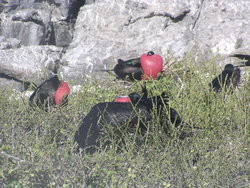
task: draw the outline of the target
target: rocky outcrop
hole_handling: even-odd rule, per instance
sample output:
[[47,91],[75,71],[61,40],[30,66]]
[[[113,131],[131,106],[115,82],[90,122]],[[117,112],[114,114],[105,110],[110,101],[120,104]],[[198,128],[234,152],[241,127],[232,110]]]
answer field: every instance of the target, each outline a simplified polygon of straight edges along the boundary
[[226,56],[237,51],[250,51],[249,44],[250,27],[248,23],[248,18],[250,15],[250,9],[246,8],[250,6],[250,1],[244,0],[235,1],[233,0],[223,0],[219,1],[215,0],[192,0],[166,1],[156,0],[149,2],[145,0],[143,1],[130,0],[126,1],[110,1],[106,0],[87,6],[82,7],[79,13],[75,28],[73,41],[63,57],[63,61],[67,63],[69,67],[63,67],[64,75],[69,79],[80,79],[88,75],[99,77],[105,76],[96,71],[99,69],[112,68],[116,59],[121,58],[127,59],[137,57],[141,54],[146,52],[152,50],[166,57],[169,53],[175,57],[182,57],[187,53],[192,51],[194,56],[198,56],[201,58],[208,58],[212,55],[217,53]]
[[22,92],[26,90],[29,86],[29,83],[21,81],[17,79],[1,74],[0,75],[0,91],[9,90],[21,91]]
[[[66,80],[74,80],[80,82],[86,77],[102,79],[106,78],[107,74],[97,71],[101,69],[112,68],[118,58],[125,59],[133,58],[152,50],[166,58],[170,55],[181,59],[186,53],[190,53],[198,59],[205,59],[213,55],[219,54],[226,57],[231,54],[238,53],[250,53],[249,37],[250,33],[250,26],[247,21],[250,15],[250,0],[180,0],[174,1],[168,0],[164,1],[160,0],[90,0],[86,1],[74,0],[58,0],[6,1],[0,0],[0,36],[2,36],[0,47],[0,57],[1,59],[15,65],[21,62],[15,57],[11,62],[10,58],[6,60],[6,55],[22,53],[25,60],[30,55],[35,62],[34,53],[39,53],[35,50],[30,53],[31,49],[36,49],[41,45],[44,51],[40,54],[40,67],[35,70],[40,79],[28,75],[30,70],[24,71],[14,66],[8,65],[8,69],[1,66],[0,73],[28,82],[37,82],[43,77],[48,76],[40,72],[43,68],[50,72],[52,72],[47,63],[41,60],[47,58],[53,61],[59,62],[60,70]],[[226,58],[227,62],[233,63],[233,58]],[[57,54],[55,59],[51,58],[53,53]],[[52,51],[50,46],[57,46]],[[0,62],[0,66],[7,64]],[[32,67],[26,66],[27,69],[32,69]],[[49,52],[47,57],[47,53],[47,47]]]
[[6,38],[2,36],[0,36],[0,50],[11,49],[15,49],[21,47],[21,41],[15,38]]
[[250,15],[250,9],[247,8],[250,6],[250,1],[246,0],[235,1],[233,0],[223,0],[219,1],[213,0],[204,0],[200,7],[199,16],[193,28],[195,47],[201,55],[206,54],[210,51],[215,54],[228,55],[237,52],[244,51],[248,51],[250,54],[250,38],[248,37],[250,34],[250,27],[248,19]]
[[[160,0],[149,3],[146,1],[103,1],[87,6],[82,7],[79,13],[75,28],[74,38],[69,48],[63,57],[63,61],[68,63],[71,67],[64,67],[64,75],[69,79],[80,79],[87,75],[98,77],[102,77],[106,74],[101,75],[95,70],[114,67],[113,66],[117,58],[130,58],[137,57],[141,54],[151,50],[164,56],[170,51],[181,56],[192,48],[193,44],[193,35],[190,29],[195,19],[195,14],[197,11],[191,9],[197,9],[199,2],[178,1],[180,3],[166,3]],[[190,20],[184,20],[189,13]]]
[[0,50],[0,70],[1,70],[0,74],[22,81],[27,82],[33,82],[37,84],[41,82],[46,78],[47,78],[55,72],[56,72],[57,68],[60,64],[61,54],[62,49],[58,47],[52,46],[23,46],[19,48],[4,50]]
[[79,1],[75,0],[68,0],[34,1],[16,1],[2,1],[2,14],[0,14],[1,25],[0,34],[1,35],[7,38],[16,38],[22,41],[22,45],[49,45],[64,46],[68,46],[72,39],[73,32],[72,23],[70,19],[74,19],[76,17],[75,12],[77,12],[76,8],[75,8]]
[[[16,0],[8,1],[0,0],[0,70],[1,86],[12,84],[14,86],[19,85],[19,83],[11,84],[16,81],[33,82],[37,84],[48,77],[48,73],[52,71],[51,69],[60,59],[63,50],[52,46],[63,47],[67,47],[71,42],[73,35],[73,28],[79,9],[84,3],[84,1],[74,0],[38,0],[22,1]],[[19,91],[21,87],[16,87]],[[12,81],[8,84],[7,84],[10,80]]]

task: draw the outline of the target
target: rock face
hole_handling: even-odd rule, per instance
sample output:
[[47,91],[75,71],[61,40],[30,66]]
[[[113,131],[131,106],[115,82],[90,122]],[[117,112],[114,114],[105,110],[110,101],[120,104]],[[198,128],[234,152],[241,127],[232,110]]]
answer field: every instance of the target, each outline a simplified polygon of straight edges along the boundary
[[250,14],[250,9],[246,8],[250,6],[250,1],[246,0],[235,1],[233,0],[224,0],[218,1],[214,0],[210,1],[204,1],[200,8],[200,13],[198,18],[194,27],[194,34],[195,48],[204,54],[209,51],[211,51],[214,53],[218,53],[223,55],[227,55],[233,53],[237,51],[248,51],[250,54],[250,38],[248,37],[250,33],[250,26],[247,21]]
[[[146,3],[149,1],[101,1],[92,5],[82,7],[79,13],[75,28],[74,38],[69,48],[63,57],[63,61],[67,62],[72,66],[63,68],[65,74],[69,79],[78,77],[80,79],[86,75],[92,74],[98,77],[103,77],[94,70],[113,67],[115,59],[122,58],[132,58],[137,57],[141,54],[151,50],[164,56],[169,51],[183,55],[192,48],[193,35],[190,29],[195,20],[195,15],[196,11],[191,10],[193,7],[197,9],[199,2],[187,1],[180,1],[177,3],[172,3],[158,0],[151,3]],[[190,21],[182,20],[189,14]]]
[[246,0],[223,0],[219,1],[215,0],[185,0],[173,1],[169,0],[163,1],[159,0],[149,1],[134,0],[126,1],[109,1],[108,0],[98,2],[94,4],[81,7],[75,27],[74,37],[72,42],[63,57],[63,61],[71,66],[63,68],[64,74],[68,79],[81,79],[87,75],[101,77],[100,73],[95,70],[106,68],[113,68],[116,59],[121,58],[127,59],[137,57],[141,54],[151,50],[166,57],[168,53],[172,54],[176,57],[181,57],[192,50],[196,56],[205,57],[210,53],[226,55],[242,50],[250,52],[249,42],[250,28],[248,21],[250,1]]
[[[61,49],[56,47],[67,47],[71,42],[73,35],[73,27],[79,9],[84,3],[84,1],[78,0],[32,0],[26,1],[12,0],[10,1],[0,0],[0,77],[1,87],[8,86],[10,84],[14,86],[19,85],[22,81],[27,82],[33,82],[37,84],[47,78],[52,71],[53,67],[59,62],[62,53]],[[16,81],[20,81],[20,83],[12,84]],[[19,90],[23,87],[15,87],[15,88]]]
[[[16,78],[21,81],[37,82],[46,77],[42,70],[51,72],[56,63],[60,65],[60,70],[66,80],[72,79],[80,83],[86,77],[102,79],[106,77],[106,74],[97,70],[113,67],[118,58],[125,59],[134,58],[151,50],[165,57],[169,54],[179,58],[190,52],[195,56],[205,59],[212,55],[220,54],[226,56],[236,53],[250,53],[250,27],[249,23],[250,11],[250,0],[178,0],[174,1],[170,0],[96,0],[36,0],[24,1],[14,0],[8,1],[0,0],[0,59],[7,62],[0,62],[0,74]],[[22,53],[23,61],[17,58],[18,53]],[[29,57],[32,63],[24,63]],[[6,58],[12,55],[16,58]],[[16,67],[22,61],[22,66]],[[39,56],[37,63],[35,57]],[[233,63],[233,58],[228,61]]]
[[24,46],[16,49],[0,50],[0,67],[1,73],[9,76],[18,80],[26,82],[33,82],[37,84],[41,82],[46,78],[47,78],[54,73],[56,69],[60,64],[61,52],[61,48],[53,46]]
[[4,36],[7,38],[16,38],[22,41],[22,45],[49,45],[64,46],[68,46],[72,39],[73,31],[72,25],[69,19],[76,17],[75,12],[77,13],[76,6],[80,2],[76,0],[61,0],[39,1],[35,0],[25,1],[21,1],[13,0],[11,1],[2,1],[2,7],[0,16],[1,24],[0,35]]

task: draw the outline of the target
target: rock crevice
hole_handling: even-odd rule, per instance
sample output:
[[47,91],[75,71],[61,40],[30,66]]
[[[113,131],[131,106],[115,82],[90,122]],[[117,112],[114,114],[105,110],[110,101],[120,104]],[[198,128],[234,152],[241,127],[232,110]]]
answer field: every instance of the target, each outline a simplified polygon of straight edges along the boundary
[[201,2],[198,9],[197,15],[194,21],[193,25],[192,30],[194,30],[197,22],[200,17],[200,16],[203,6],[205,0],[201,0]]

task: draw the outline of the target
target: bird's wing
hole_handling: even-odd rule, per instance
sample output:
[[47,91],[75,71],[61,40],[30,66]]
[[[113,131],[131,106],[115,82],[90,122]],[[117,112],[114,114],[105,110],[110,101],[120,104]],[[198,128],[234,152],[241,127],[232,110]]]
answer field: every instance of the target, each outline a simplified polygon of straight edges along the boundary
[[249,62],[250,58],[250,55],[239,54],[235,54],[230,57],[236,57],[243,60],[248,60]]
[[246,65],[244,66],[250,66],[250,55],[239,54],[235,54],[230,57],[236,57],[243,60],[248,60],[245,62],[240,62],[245,65],[242,65],[242,66]]
[[98,116],[98,112],[96,108],[94,106],[84,119],[81,121],[79,129],[76,131],[74,139],[78,144],[79,148],[85,148],[96,144],[96,141],[99,136],[100,128],[99,130],[98,123],[100,116]]

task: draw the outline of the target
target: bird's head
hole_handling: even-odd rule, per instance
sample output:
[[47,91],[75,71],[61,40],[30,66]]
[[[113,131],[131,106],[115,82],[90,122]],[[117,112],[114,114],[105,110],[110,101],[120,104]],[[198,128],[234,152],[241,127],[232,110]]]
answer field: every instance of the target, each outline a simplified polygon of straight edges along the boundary
[[55,101],[56,105],[60,106],[62,105],[64,100],[70,93],[70,89],[68,84],[66,83],[68,82],[61,81],[58,88],[55,93]]
[[130,93],[129,96],[130,99],[133,104],[135,104],[142,98],[138,93],[134,92],[132,93]]
[[234,71],[234,66],[231,64],[226,64],[224,69],[230,71]]

